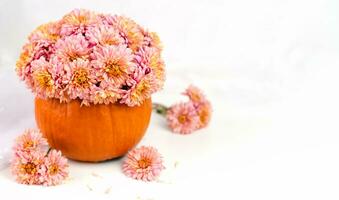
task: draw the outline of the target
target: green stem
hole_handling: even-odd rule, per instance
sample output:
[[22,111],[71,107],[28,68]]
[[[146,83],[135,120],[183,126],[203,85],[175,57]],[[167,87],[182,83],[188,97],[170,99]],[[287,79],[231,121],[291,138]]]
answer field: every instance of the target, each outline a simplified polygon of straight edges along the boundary
[[163,116],[167,116],[166,115],[168,109],[169,108],[165,106],[165,105],[157,103],[153,103],[153,110],[157,111],[155,112]]
[[52,149],[53,148],[49,148],[46,154],[47,157],[48,155]]

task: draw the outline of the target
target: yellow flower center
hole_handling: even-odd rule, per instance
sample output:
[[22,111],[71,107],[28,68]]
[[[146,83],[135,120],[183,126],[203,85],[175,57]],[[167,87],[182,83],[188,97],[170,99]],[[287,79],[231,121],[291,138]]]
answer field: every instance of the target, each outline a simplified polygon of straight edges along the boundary
[[203,124],[207,123],[208,117],[209,117],[209,113],[207,109],[205,108],[203,108],[199,113],[200,122]]
[[88,87],[89,85],[89,80],[88,73],[85,69],[81,69],[76,71],[75,70],[74,75],[73,82],[79,86],[84,87]]
[[121,69],[121,66],[119,62],[117,61],[113,61],[106,63],[106,66],[105,71],[108,75],[112,77],[121,76],[123,72]]
[[82,15],[80,15],[80,17],[79,15],[77,19],[79,23],[80,24],[86,24],[87,22],[87,20],[86,16]]
[[144,80],[140,81],[142,82],[139,82],[136,88],[133,92],[131,96],[131,99],[134,101],[139,101],[142,96],[147,97],[147,94],[146,94],[150,88],[150,84],[148,83]]
[[24,149],[30,148],[34,146],[34,143],[31,141],[26,141],[23,146],[24,146]]
[[45,88],[49,88],[49,87],[53,86],[53,82],[52,77],[50,73],[46,71],[42,71],[42,72],[37,73],[36,78],[37,83],[41,86]]
[[179,115],[178,120],[181,124],[184,124],[187,120],[187,116],[185,115]]
[[30,174],[31,175],[36,173],[37,171],[37,166],[33,163],[29,163],[31,162],[24,164],[22,165],[22,169],[26,174]]
[[42,35],[45,38],[50,40],[55,41],[61,37],[57,34],[51,33],[49,30],[49,28],[53,25],[51,24],[44,24],[40,26],[39,26],[36,31],[39,31]]
[[72,52],[73,53],[68,53],[68,58],[70,62],[74,62],[72,61],[76,60],[81,57],[81,56],[76,53]]
[[58,173],[59,171],[59,167],[56,165],[51,165],[48,170],[49,172],[49,174],[54,175]]
[[201,101],[201,97],[198,93],[194,92],[193,91],[190,95],[191,98],[193,102],[200,102]]
[[141,158],[138,162],[138,164],[139,168],[144,169],[148,168],[151,164],[151,160],[147,158]]
[[141,94],[145,92],[149,87],[148,86],[145,82],[143,82],[138,85],[138,90]]
[[102,38],[102,42],[103,44],[112,45],[117,45],[119,44],[119,40],[115,39],[116,38],[109,36],[111,35],[105,35],[103,39]]

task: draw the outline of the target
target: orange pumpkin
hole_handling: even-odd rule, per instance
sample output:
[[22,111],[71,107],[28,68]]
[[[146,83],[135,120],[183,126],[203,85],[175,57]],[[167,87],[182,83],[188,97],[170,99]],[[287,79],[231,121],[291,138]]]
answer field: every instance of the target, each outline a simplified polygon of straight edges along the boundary
[[37,125],[43,134],[47,139],[51,147],[62,151],[65,156],[72,159],[82,161],[89,161],[93,162],[102,161],[122,156],[139,142],[145,133],[149,123],[152,109],[152,104],[151,99],[146,100],[141,106],[129,107],[123,104],[110,104],[106,105],[102,104],[86,106],[80,106],[80,100],[73,100],[68,103],[60,103],[58,99],[47,99],[47,100],[35,98],[35,116]]

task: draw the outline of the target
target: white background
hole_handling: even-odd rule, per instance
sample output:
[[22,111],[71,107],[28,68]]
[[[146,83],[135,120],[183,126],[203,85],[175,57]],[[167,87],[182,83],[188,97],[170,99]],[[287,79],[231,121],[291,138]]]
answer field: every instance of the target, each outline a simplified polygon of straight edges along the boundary
[[[130,199],[316,199],[339,199],[339,105],[339,69],[339,2],[334,0],[255,0],[219,1],[215,0],[163,1],[100,0],[92,1],[0,0],[0,154],[1,158],[0,185],[1,199],[6,195],[23,199],[77,198]],[[71,162],[70,177],[63,185],[54,187],[26,186],[17,184],[11,176],[6,164],[10,156],[9,151],[13,138],[26,128],[35,127],[32,96],[23,83],[19,82],[14,71],[15,62],[28,34],[38,25],[59,18],[74,8],[86,8],[100,12],[122,14],[129,16],[144,26],[159,33],[165,47],[163,56],[166,62],[167,78],[164,90],[153,97],[154,101],[170,104],[184,99],[179,95],[191,82],[203,89],[212,102],[214,109],[213,117],[209,127],[188,136],[174,135],[167,129],[164,119],[153,114],[149,129],[141,144],[155,146],[163,155],[167,169],[161,175],[158,182],[146,183],[126,178],[120,171],[121,159],[99,164],[90,164]]]

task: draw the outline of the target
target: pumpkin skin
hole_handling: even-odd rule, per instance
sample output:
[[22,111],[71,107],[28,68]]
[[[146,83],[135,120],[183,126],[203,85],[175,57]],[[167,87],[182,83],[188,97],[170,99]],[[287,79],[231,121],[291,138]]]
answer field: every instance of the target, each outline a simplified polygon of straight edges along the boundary
[[152,103],[151,99],[147,99],[140,106],[130,107],[124,104],[110,104],[106,105],[102,104],[86,106],[80,106],[80,100],[73,100],[67,103],[61,103],[56,99],[46,99],[35,98],[35,116],[37,125],[43,135],[47,138],[48,142],[51,147],[62,151],[65,156],[73,160],[95,162],[102,161],[122,156],[137,144],[141,139],[145,133],[149,124],[152,108]]

